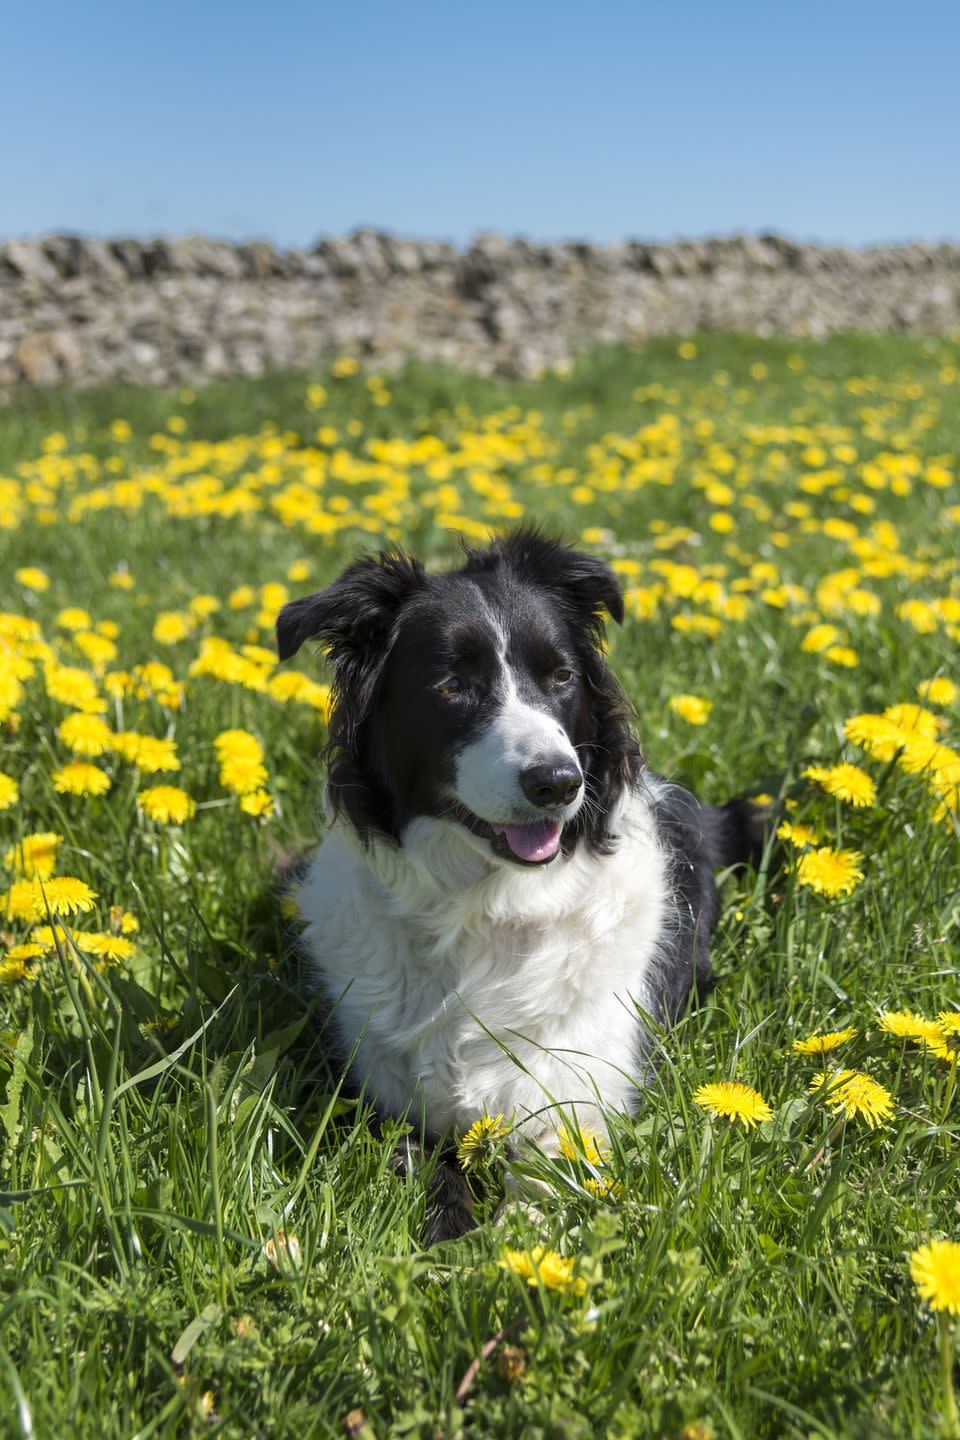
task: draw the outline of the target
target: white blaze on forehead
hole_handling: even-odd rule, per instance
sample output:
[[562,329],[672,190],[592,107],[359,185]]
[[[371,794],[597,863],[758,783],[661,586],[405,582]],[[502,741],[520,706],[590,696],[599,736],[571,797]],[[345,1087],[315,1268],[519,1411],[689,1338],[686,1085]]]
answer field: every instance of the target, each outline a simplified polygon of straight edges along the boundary
[[519,782],[522,772],[535,765],[571,762],[580,767],[575,748],[556,718],[521,700],[510,667],[503,666],[503,696],[497,714],[480,737],[462,750],[457,758],[453,792],[460,804],[481,818],[496,822],[509,820],[519,811],[529,811],[530,807]]

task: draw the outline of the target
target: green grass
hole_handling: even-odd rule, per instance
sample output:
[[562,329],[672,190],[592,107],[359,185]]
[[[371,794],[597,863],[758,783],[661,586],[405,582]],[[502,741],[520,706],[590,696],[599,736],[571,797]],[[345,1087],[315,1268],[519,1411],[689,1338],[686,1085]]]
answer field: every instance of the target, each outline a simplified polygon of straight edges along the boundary
[[[810,344],[712,335],[685,361],[672,340],[584,357],[570,376],[512,385],[411,366],[377,398],[363,376],[281,376],[209,387],[192,396],[128,389],[15,397],[0,417],[0,611],[34,619],[59,661],[86,664],[56,617],[68,605],[117,626],[115,669],[161,659],[187,687],[180,710],[131,696],[107,704],[109,725],[177,739],[183,771],[150,777],[111,757],[112,791],[100,800],[57,794],[50,773],[69,758],[56,730],[69,711],[47,693],[39,656],[4,724],[0,687],[0,770],[17,781],[21,800],[0,814],[0,892],[16,878],[3,856],[24,834],[60,834],[58,874],[83,878],[101,898],[76,929],[107,929],[111,904],[140,918],[134,957],[104,970],[68,941],[41,960],[35,981],[0,986],[0,1435],[110,1437],[343,1435],[347,1412],[362,1410],[370,1436],[678,1436],[695,1421],[716,1437],[934,1435],[943,1407],[935,1321],[909,1281],[908,1252],[932,1235],[960,1237],[956,1066],[877,1031],[877,1008],[960,1009],[960,886],[956,828],[935,819],[927,778],[869,759],[843,739],[845,718],[915,698],[919,682],[956,671],[960,633],[958,344],[863,336]],[[315,843],[324,722],[315,708],[187,672],[205,635],[269,645],[270,603],[226,604],[236,586],[284,583],[292,594],[327,583],[360,545],[399,539],[436,564],[455,558],[454,518],[502,525],[520,510],[621,563],[627,585],[649,591],[664,558],[749,599],[741,618],[721,613],[716,636],[676,629],[675,616],[713,616],[709,593],[668,595],[609,639],[651,764],[716,801],[746,789],[784,795],[826,843],[860,850],[865,878],[850,897],[831,901],[798,886],[793,856],[774,851],[762,876],[725,876],[711,998],[663,1039],[660,1077],[633,1120],[610,1116],[612,1204],[591,1199],[574,1163],[528,1162],[545,1184],[534,1211],[514,1203],[465,1239],[425,1253],[420,1247],[429,1175],[392,1165],[403,1123],[378,1130],[326,1061],[324,1019],[305,994],[273,877],[274,857]],[[793,1037],[851,1024],[859,1034],[828,1059],[869,1073],[894,1094],[896,1115],[880,1129],[837,1118],[807,1087],[819,1064],[790,1050]],[[212,737],[239,725],[262,740],[276,815],[256,821],[220,786]],[[532,1288],[498,1265],[504,1247],[541,1243],[574,1257],[586,1294]],[[692,1103],[698,1084],[730,1077],[758,1087],[775,1118],[747,1134]],[[879,784],[877,805],[854,812],[801,778],[804,766],[860,762]],[[200,809],[182,828],[153,825],[137,807],[137,790],[167,781],[189,790]],[[169,647],[152,637],[158,612],[183,613],[198,594],[223,606]],[[877,613],[832,612],[821,580],[850,568]],[[859,662],[849,669],[800,644],[817,621],[836,623]],[[324,483],[283,521],[272,500],[313,466]],[[503,1330],[526,1367],[517,1379],[490,1353],[464,1388],[471,1364]],[[666,703],[679,692],[710,698],[704,726],[689,726]],[[482,1209],[494,1215],[504,1180],[500,1159],[475,1181]],[[264,1245],[281,1230],[298,1238],[301,1263],[271,1264]],[[212,502],[176,503],[191,478],[213,475]],[[385,452],[370,443],[426,435],[443,445]],[[0,916],[0,948],[26,940],[30,925]],[[41,566],[51,585],[38,593],[14,579],[20,566]],[[782,582],[805,588],[778,609],[759,593]],[[919,631],[899,607],[909,598],[932,606]],[[224,514],[231,487],[255,499],[250,513]],[[945,743],[958,746],[958,706],[943,708]],[[323,406],[307,406],[307,378],[325,382]],[[863,483],[863,461],[885,472],[882,489]],[[339,517],[329,534],[306,523],[315,514]],[[107,486],[134,477],[129,505]],[[711,482],[732,487],[732,504],[704,491]],[[135,578],[130,590],[109,582],[119,565]],[[129,441],[110,435],[115,418],[130,422]],[[710,517],[730,512],[733,530],[712,529]],[[319,656],[295,662],[322,680]],[[474,434],[469,462],[450,458]],[[830,538],[828,516],[853,523]],[[304,560],[310,580],[285,579]]]

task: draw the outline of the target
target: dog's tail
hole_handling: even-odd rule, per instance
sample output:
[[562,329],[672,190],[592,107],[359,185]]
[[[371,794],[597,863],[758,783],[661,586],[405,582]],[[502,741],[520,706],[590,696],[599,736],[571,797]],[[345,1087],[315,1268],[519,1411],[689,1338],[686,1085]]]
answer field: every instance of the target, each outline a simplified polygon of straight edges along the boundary
[[779,818],[772,806],[759,804],[747,798],[737,797],[722,806],[703,806],[703,825],[715,869],[738,865],[749,865],[759,871],[770,836],[776,827]]

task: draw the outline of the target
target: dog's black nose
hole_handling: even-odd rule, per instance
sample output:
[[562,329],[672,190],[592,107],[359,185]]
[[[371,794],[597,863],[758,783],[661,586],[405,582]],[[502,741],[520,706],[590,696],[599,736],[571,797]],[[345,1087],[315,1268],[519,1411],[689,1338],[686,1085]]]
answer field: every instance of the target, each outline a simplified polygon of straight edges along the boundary
[[539,807],[568,804],[575,799],[583,783],[581,773],[576,765],[568,761],[558,763],[533,766],[522,772],[520,776],[521,788],[529,801]]

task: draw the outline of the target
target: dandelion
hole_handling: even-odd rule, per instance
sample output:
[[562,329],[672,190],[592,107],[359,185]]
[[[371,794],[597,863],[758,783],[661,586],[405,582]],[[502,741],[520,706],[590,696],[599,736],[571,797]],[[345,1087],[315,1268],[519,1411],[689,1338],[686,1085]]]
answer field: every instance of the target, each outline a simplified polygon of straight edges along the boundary
[[678,694],[670,698],[668,703],[671,710],[682,719],[692,725],[701,726],[707,723],[712,707],[712,702],[704,698],[690,694]]
[[800,885],[812,889],[818,894],[830,899],[850,894],[865,877],[860,867],[861,854],[856,851],[821,847],[800,857],[797,867],[797,880]]
[[935,1021],[928,1021],[923,1017],[909,1010],[901,1011],[880,1011],[877,1024],[881,1030],[898,1038],[907,1039],[919,1043],[926,1043],[937,1038],[938,1033]]
[[496,1149],[496,1143],[508,1133],[509,1127],[502,1112],[492,1117],[484,1112],[469,1128],[460,1140],[457,1149],[457,1159],[462,1169],[466,1171],[476,1170],[488,1164]]
[[36,966],[32,965],[26,960],[8,954],[0,959],[0,985],[10,985],[18,983],[29,983],[35,981],[39,972]]
[[920,705],[909,703],[898,703],[884,708],[883,717],[908,734],[929,739],[935,739],[939,733],[942,723],[936,715]]
[[19,791],[16,782],[4,772],[0,772],[0,812],[10,808],[16,803],[19,797]]
[[53,773],[52,780],[55,790],[59,793],[85,797],[104,795],[111,787],[111,779],[101,768],[89,763],[78,762],[68,764]]
[[814,1034],[804,1039],[794,1039],[792,1045],[793,1053],[811,1055],[821,1055],[837,1048],[856,1036],[858,1030],[853,1026],[849,1026],[841,1030],[819,1034]]
[[242,757],[232,757],[222,761],[220,768],[220,782],[226,788],[241,796],[245,796],[262,789],[268,777],[266,769],[260,762]]
[[907,737],[900,727],[884,716],[866,713],[849,718],[844,725],[844,734],[848,740],[866,750],[871,757],[883,763],[889,763],[903,746]]
[[779,826],[776,833],[778,838],[798,848],[803,848],[816,844],[818,837],[816,831],[808,825],[788,821],[784,821]]
[[195,815],[196,803],[188,793],[178,787],[161,785],[142,790],[138,796],[138,803],[145,814],[155,822],[166,825],[181,825]]
[[960,1059],[960,1011],[939,1012],[936,1022],[936,1038],[926,1041],[938,1057],[954,1064]]
[[58,848],[62,841],[62,836],[51,832],[44,832],[26,836],[18,844],[8,848],[4,856],[4,863],[7,868],[28,878],[38,878],[45,879],[52,875],[55,868]]
[[741,1082],[723,1081],[700,1086],[693,1094],[693,1102],[717,1116],[723,1116],[732,1122],[739,1121],[747,1130],[771,1118],[774,1112],[757,1090]]
[[814,1078],[810,1086],[811,1090],[824,1090],[825,1103],[833,1109],[842,1111],[845,1119],[862,1117],[871,1129],[879,1126],[894,1113],[893,1099],[889,1091],[866,1074],[846,1069],[832,1073],[824,1072]]
[[58,728],[58,734],[63,744],[76,754],[87,757],[100,756],[112,748],[114,737],[113,733],[101,717],[95,714],[79,712],[67,717]]
[[302,1266],[302,1254],[300,1240],[295,1234],[278,1229],[275,1235],[268,1238],[263,1247],[263,1253],[271,1264],[282,1274],[287,1270],[299,1270]]
[[240,796],[240,807],[243,812],[255,818],[270,818],[274,812],[274,803],[270,794],[265,790],[257,790]]
[[960,1243],[949,1240],[934,1240],[917,1248],[910,1256],[910,1274],[922,1299],[926,1300],[933,1309],[960,1316]]
[[9,918],[30,923],[42,919],[48,912],[56,916],[89,912],[98,896],[84,881],[71,877],[57,877],[44,881],[34,879],[15,882],[0,898],[0,911]]
[[916,693],[921,701],[941,706],[950,706],[954,704],[960,691],[954,681],[945,676],[938,676],[920,683],[917,687]]
[[944,1398],[944,1412],[948,1433],[954,1437],[960,1436],[960,1415],[957,1408],[953,1382],[953,1350],[948,1316],[960,1316],[960,1242],[938,1238],[920,1246],[911,1253],[909,1260],[910,1274],[920,1296],[938,1313],[942,1386]]
[[840,640],[840,631],[832,624],[824,623],[813,626],[804,637],[800,648],[807,653],[820,653]]
[[181,769],[176,742],[170,738],[157,739],[151,736],[136,735],[131,731],[132,739],[127,745],[125,757],[146,773],[165,772],[177,772]]
[[116,964],[131,959],[135,953],[135,945],[125,937],[101,932],[85,932],[76,936],[75,940],[78,948],[111,964]]
[[605,1136],[591,1127],[573,1127],[572,1129],[563,1124],[558,1131],[559,1146],[562,1153],[568,1158],[579,1161],[584,1159],[588,1164],[599,1166],[609,1158],[610,1148]]
[[15,945],[7,950],[3,957],[6,961],[29,962],[41,958],[46,952],[47,948],[33,941]]
[[615,1201],[622,1197],[623,1187],[619,1181],[609,1181],[597,1177],[589,1176],[583,1182],[585,1190],[596,1200],[607,1201]]
[[564,1257],[558,1252],[539,1244],[528,1250],[518,1250],[505,1247],[498,1262],[499,1268],[511,1271],[536,1289],[540,1284],[546,1289],[582,1295],[586,1290],[585,1278],[575,1276],[575,1260],[571,1257]]
[[18,583],[26,588],[39,592],[47,591],[50,584],[49,578],[44,571],[36,567],[22,567],[15,572],[15,578]]
[[831,796],[856,808],[866,808],[875,804],[877,794],[875,783],[870,775],[857,766],[845,762],[828,768],[810,767],[809,778],[813,779]]

